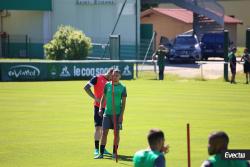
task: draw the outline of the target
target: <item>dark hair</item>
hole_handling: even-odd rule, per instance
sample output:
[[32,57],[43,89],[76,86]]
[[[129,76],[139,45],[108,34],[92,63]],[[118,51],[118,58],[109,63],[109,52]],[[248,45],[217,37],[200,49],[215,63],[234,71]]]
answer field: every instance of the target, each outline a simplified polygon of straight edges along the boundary
[[210,135],[209,139],[211,140],[215,140],[219,139],[223,140],[223,141],[227,146],[229,142],[229,137],[228,136],[225,132],[221,131],[217,131],[219,132],[215,132]]
[[237,51],[237,48],[236,47],[232,47],[231,51]]
[[114,68],[113,73],[117,73],[121,74],[121,73],[119,69],[115,69]]
[[161,130],[157,129],[151,129],[148,134],[148,137],[147,135],[149,145],[152,146],[156,145],[160,140],[164,139],[164,134]]
[[107,74],[112,74],[114,70],[113,68],[109,68],[106,73]]
[[228,135],[224,132],[222,131],[218,131],[220,132],[215,132],[211,134],[210,133],[209,140],[209,144],[208,151],[209,155],[218,154],[227,149],[228,147],[229,139]]

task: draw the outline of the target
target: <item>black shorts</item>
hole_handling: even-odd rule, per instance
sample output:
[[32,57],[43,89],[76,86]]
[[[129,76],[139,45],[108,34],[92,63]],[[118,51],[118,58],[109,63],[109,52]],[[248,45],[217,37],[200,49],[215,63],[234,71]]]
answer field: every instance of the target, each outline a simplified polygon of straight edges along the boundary
[[[102,126],[103,118],[104,117],[100,117],[99,114],[99,108],[100,107],[94,106],[94,119],[95,127],[100,126]],[[106,109],[102,108],[103,114],[104,112],[104,110]]]
[[250,73],[250,64],[249,63],[245,63],[244,66],[244,73]]

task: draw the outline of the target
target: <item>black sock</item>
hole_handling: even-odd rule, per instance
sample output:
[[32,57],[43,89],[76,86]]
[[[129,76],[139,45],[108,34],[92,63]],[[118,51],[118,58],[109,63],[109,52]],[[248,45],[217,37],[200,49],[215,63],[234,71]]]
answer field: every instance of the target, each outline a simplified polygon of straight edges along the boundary
[[[115,154],[115,145],[113,145],[113,154]],[[118,149],[118,145],[117,144],[116,151]]]
[[100,154],[104,154],[105,145],[100,145]]
[[95,149],[99,149],[99,140],[95,140]]

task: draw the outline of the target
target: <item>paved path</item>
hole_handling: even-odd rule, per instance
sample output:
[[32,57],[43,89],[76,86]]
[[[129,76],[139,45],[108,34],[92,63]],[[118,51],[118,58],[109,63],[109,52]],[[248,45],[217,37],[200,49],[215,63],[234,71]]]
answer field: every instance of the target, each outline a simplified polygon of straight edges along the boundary
[[[198,64],[166,64],[165,69],[165,73],[168,74],[168,73],[177,75],[181,77],[188,78],[197,78],[212,79],[216,79],[224,76],[224,62],[220,60],[214,60],[212,61],[201,62]],[[152,64],[146,64],[148,65],[140,66],[139,67],[139,71],[142,70],[154,71],[154,65]],[[240,64],[237,63],[237,72],[242,71],[243,71],[243,65],[242,63]],[[230,73],[230,67],[229,70],[229,75]]]

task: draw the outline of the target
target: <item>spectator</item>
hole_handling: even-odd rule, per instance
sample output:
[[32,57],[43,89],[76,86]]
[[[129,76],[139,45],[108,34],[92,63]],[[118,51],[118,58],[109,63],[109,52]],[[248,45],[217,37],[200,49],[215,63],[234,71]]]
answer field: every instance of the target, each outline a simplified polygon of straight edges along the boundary
[[246,84],[249,84],[250,74],[250,56],[248,52],[248,50],[246,47],[244,50],[244,53],[241,59],[242,62],[244,59],[244,72],[246,75]]
[[159,80],[163,80],[164,78],[165,61],[165,59],[168,53],[169,52],[167,48],[164,47],[164,45],[160,45],[158,50],[153,54],[152,58],[153,60],[157,60],[157,64],[159,69]]
[[229,61],[230,65],[231,75],[232,73],[231,80],[230,82],[235,84],[236,82],[235,83],[236,69],[236,56],[235,54],[237,50],[236,46],[235,48],[234,46],[228,56]]

